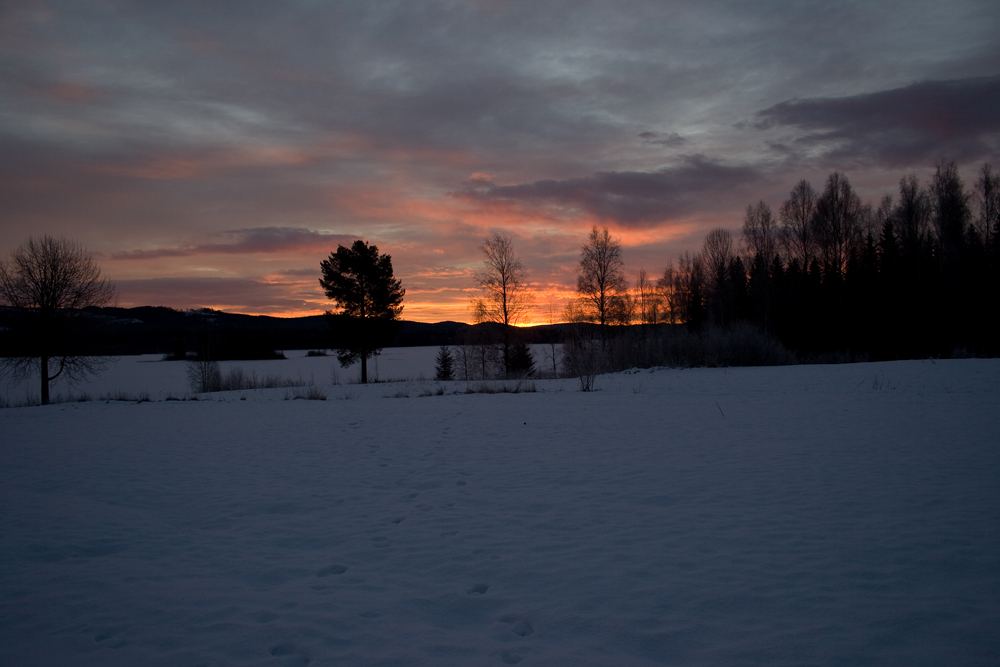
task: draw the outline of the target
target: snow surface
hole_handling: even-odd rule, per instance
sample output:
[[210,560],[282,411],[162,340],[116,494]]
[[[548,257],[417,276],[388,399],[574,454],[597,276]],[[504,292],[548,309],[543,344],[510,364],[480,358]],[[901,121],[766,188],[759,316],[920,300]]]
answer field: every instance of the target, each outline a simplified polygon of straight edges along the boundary
[[[601,376],[595,393],[581,393],[575,380],[535,381],[537,393],[419,395],[440,386],[435,382],[326,386],[328,401],[285,400],[285,389],[219,394],[202,401],[92,402],[0,410],[0,664],[21,665],[997,665],[1000,656],[1000,359],[777,368],[661,370]],[[464,392],[466,382],[439,385]]]
[[[190,396],[186,373],[187,363],[178,361],[162,362],[162,355],[151,354],[111,358],[105,371],[74,384],[58,378],[50,387],[55,403],[85,393],[92,399],[120,392],[132,394],[147,392],[152,400]],[[327,356],[309,357],[306,350],[284,351],[287,359],[219,362],[223,374],[234,368],[257,373],[259,377],[276,376],[306,384],[326,385],[331,383],[348,384],[360,382],[360,361],[346,368],[341,367],[334,351]],[[435,366],[439,347],[412,347],[387,348],[369,362],[369,375],[374,380],[394,382],[433,379],[436,373]],[[16,382],[9,379],[0,382],[0,398],[12,405],[38,404],[39,380],[36,376]],[[549,345],[530,345],[537,370],[551,374],[553,352],[561,360],[561,345],[556,345],[554,352]]]

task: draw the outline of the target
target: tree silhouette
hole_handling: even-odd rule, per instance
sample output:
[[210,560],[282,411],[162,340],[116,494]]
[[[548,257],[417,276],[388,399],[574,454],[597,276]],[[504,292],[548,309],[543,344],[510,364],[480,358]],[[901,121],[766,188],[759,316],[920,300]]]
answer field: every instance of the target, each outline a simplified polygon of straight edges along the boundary
[[825,270],[831,271],[836,275],[842,278],[851,251],[856,249],[862,240],[860,220],[862,204],[846,177],[835,171],[829,177],[825,189],[816,202],[816,223],[817,239]]
[[621,240],[612,239],[607,228],[599,230],[594,225],[582,250],[577,279],[577,291],[582,294],[585,302],[591,311],[594,319],[601,327],[602,335],[615,310],[615,301],[625,293],[628,287],[623,268]]
[[447,345],[441,345],[436,358],[436,379],[440,381],[449,381],[453,379],[453,367],[454,363],[450,349]]
[[976,227],[988,252],[992,250],[996,244],[996,238],[1000,228],[1000,174],[993,172],[990,164],[984,164],[980,171],[980,176],[976,183],[976,199],[979,212],[976,221]]
[[512,327],[522,321],[533,305],[532,295],[528,288],[526,270],[513,250],[513,238],[510,234],[495,233],[480,246],[485,257],[483,270],[475,274],[475,281],[484,294],[473,300],[472,307],[477,323],[492,322],[502,326],[502,347],[504,371],[508,376],[514,369],[512,361]]
[[779,213],[783,228],[781,238],[788,261],[798,260],[800,267],[807,268],[813,258],[815,243],[814,232],[817,195],[809,182],[803,179],[791,191],[788,199],[783,204]]
[[85,308],[112,304],[117,296],[114,285],[100,274],[100,269],[93,263],[91,254],[76,242],[44,235],[40,238],[32,237],[13,252],[7,261],[0,262],[0,298],[16,311],[21,339],[18,346],[22,356],[5,358],[5,370],[16,377],[27,377],[37,367],[40,375],[41,405],[47,405],[50,399],[49,383],[63,375],[75,381],[102,369],[104,360],[87,354],[84,335],[88,320],[81,312]]
[[941,162],[926,188],[912,174],[900,179],[898,200],[886,195],[875,206],[861,201],[843,174],[832,172],[818,197],[806,181],[799,181],[781,208],[782,233],[777,245],[769,237],[775,223],[764,202],[748,207],[741,241],[744,257],[731,252],[733,239],[723,229],[709,231],[701,254],[681,256],[679,266],[668,265],[661,283],[671,321],[683,322],[696,331],[704,321],[725,330],[748,323],[776,337],[805,358],[886,359],[1000,353],[1000,179],[987,163],[979,170],[974,192],[967,192],[954,162]]
[[378,255],[378,247],[357,239],[350,248],[341,246],[321,263],[322,277],[319,281],[327,297],[336,302],[339,312],[327,311],[327,316],[334,333],[334,347],[338,348],[338,360],[345,367],[361,360],[361,383],[368,383],[367,360],[391,342],[396,330],[396,324],[403,309],[402,302],[405,292],[399,280],[394,278],[390,255],[386,254]]

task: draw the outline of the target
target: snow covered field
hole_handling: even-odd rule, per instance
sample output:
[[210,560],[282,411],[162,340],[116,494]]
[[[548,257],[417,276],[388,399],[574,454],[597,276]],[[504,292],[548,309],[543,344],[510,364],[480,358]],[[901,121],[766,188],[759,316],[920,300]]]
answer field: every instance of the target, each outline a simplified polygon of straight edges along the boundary
[[[203,401],[93,402],[0,410],[0,664],[15,665],[996,665],[1000,659],[1000,359],[777,368],[662,370],[601,376],[595,393],[581,393],[575,380],[535,381],[537,393],[430,395],[437,382],[329,386],[324,376],[329,401],[284,400],[285,389],[219,394]],[[175,364],[179,388],[135,384],[121,389],[184,394],[183,364]]]
[[[61,379],[51,386],[53,397],[79,396],[82,392],[93,398],[120,392],[131,394],[146,393],[154,400],[188,396],[190,392],[186,376],[186,362],[161,362],[162,355],[153,354],[113,358],[106,370],[74,386]],[[233,367],[256,373],[260,376],[277,375],[287,379],[326,385],[334,381],[347,384],[360,382],[360,362],[346,369],[340,366],[334,352],[324,357],[309,357],[306,350],[285,351],[287,359],[259,361],[224,361],[219,364],[224,375]],[[404,348],[386,348],[383,353],[369,362],[369,372],[372,377],[385,381],[414,380],[434,377],[437,347],[408,347]],[[0,398],[5,398],[9,405],[37,404],[39,392],[38,381],[37,377],[16,383],[0,381]],[[539,364],[545,363],[547,346],[532,346],[535,358]]]

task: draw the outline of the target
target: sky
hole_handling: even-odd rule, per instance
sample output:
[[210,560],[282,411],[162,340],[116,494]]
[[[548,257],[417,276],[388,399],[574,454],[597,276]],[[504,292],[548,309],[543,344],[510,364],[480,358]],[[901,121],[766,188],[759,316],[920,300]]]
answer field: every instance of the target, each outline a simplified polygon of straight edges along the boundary
[[494,232],[510,233],[536,299],[531,322],[555,321],[574,292],[580,249],[592,226],[606,227],[621,241],[628,278],[643,268],[655,277],[684,251],[697,251],[710,228],[741,229],[745,207],[762,199],[776,209],[801,178],[820,190],[831,171],[843,172],[865,201],[896,193],[900,177],[913,173],[926,184],[940,162],[954,160],[970,190],[982,163],[1000,167],[1000,4],[993,1],[729,2],[494,0],[373,2],[271,1],[166,2],[0,0],[0,256],[5,257],[31,235],[50,234],[80,241],[117,286],[120,306],[156,305],[284,316],[314,315],[332,307],[319,286],[319,264],[338,247],[362,238],[389,255],[405,290],[404,319],[468,321],[483,241]]

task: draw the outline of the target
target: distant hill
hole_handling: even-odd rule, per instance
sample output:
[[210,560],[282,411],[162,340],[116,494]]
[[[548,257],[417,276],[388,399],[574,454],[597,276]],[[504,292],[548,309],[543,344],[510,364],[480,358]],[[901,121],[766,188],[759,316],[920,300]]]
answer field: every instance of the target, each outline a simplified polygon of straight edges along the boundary
[[[94,353],[110,355],[161,354],[182,358],[208,344],[212,349],[212,356],[219,359],[259,359],[274,358],[277,351],[297,349],[326,349],[330,347],[330,332],[324,315],[288,318],[228,313],[209,309],[182,311],[164,307],[145,306],[134,308],[89,308],[86,312],[94,325]],[[450,321],[431,323],[403,321],[392,347],[451,345],[478,338],[477,333],[493,325],[472,325]],[[0,356],[18,356],[19,333],[12,309],[0,307]],[[520,329],[526,343],[560,342],[568,325],[558,324]]]

